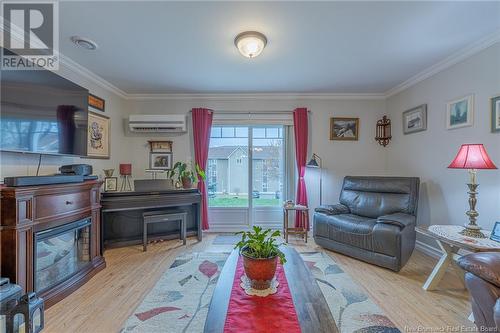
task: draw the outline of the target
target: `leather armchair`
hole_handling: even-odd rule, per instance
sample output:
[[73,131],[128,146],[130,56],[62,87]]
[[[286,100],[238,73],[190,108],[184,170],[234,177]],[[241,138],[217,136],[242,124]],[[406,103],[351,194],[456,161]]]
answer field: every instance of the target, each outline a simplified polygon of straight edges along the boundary
[[475,324],[480,332],[486,331],[493,332],[500,331],[500,252],[485,252],[483,253],[474,253],[461,257],[458,261],[458,265],[466,271],[465,278],[465,282],[470,294],[471,302]]
[[415,231],[419,184],[419,178],[397,177],[360,177],[346,176],[344,180],[340,198],[340,203],[316,208],[313,220],[313,235],[317,244],[324,247],[364,261],[394,270],[399,271],[408,260],[414,249],[416,235]]

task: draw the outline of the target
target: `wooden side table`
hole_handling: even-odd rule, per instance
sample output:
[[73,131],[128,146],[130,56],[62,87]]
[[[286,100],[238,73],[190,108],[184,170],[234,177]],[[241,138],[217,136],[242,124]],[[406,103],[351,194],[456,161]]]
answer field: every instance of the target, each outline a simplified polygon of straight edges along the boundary
[[[484,239],[468,237],[458,233],[464,228],[456,225],[431,225],[433,226],[417,227],[416,231],[421,234],[429,237],[435,239],[443,253],[441,257],[426,281],[422,288],[427,291],[434,290],[442,279],[449,265],[453,263],[461,257],[457,252],[462,249],[472,252],[500,252],[500,243],[494,241],[490,239]],[[482,231],[489,235],[489,231]],[[463,275],[459,276],[463,281]]]
[[[305,206],[297,205],[291,207],[283,206],[284,219],[283,230],[286,244],[288,241],[288,234],[298,234],[303,236],[305,243],[307,243],[307,237],[309,222],[309,208]],[[300,213],[304,217],[305,223],[304,228],[292,228],[288,227],[289,217],[289,211],[296,211]]]

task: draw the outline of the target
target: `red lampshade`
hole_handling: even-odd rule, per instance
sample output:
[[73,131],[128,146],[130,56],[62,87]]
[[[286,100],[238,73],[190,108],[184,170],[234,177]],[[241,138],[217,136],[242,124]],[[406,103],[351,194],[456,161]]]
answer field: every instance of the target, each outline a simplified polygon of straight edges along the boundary
[[132,165],[130,164],[121,164],[119,165],[120,175],[131,175],[132,173]]
[[455,158],[447,168],[468,169],[498,169],[491,160],[484,147],[483,144],[463,144],[460,148]]

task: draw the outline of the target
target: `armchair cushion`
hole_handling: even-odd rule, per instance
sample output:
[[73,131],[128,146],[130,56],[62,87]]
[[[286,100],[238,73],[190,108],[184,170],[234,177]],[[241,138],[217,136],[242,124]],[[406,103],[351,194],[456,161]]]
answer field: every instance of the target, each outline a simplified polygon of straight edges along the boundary
[[414,215],[411,215],[403,213],[395,213],[393,214],[385,215],[378,217],[377,222],[378,223],[389,224],[399,226],[400,228],[404,228],[409,225],[414,224],[415,224],[416,218]]
[[458,261],[458,265],[463,269],[487,281],[500,288],[500,252],[485,252],[483,253],[475,253],[463,256]]
[[342,204],[338,203],[339,204],[331,205],[323,205],[315,209],[315,212],[321,213],[329,215],[333,215],[346,214],[350,213],[350,211],[348,207]]

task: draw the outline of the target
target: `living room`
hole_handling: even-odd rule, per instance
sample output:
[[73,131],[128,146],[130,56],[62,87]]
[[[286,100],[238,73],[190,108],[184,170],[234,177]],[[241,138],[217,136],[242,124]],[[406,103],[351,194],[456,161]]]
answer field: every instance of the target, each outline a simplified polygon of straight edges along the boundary
[[[28,1],[2,2],[3,17],[0,170],[2,185],[0,236],[2,288],[0,326],[6,332],[164,332],[300,332],[497,331],[500,327],[500,170],[500,2],[290,2],[50,1],[43,5]],[[271,278],[252,279],[250,263],[271,261]],[[259,257],[252,246],[267,247],[272,255]],[[44,65],[38,69],[29,68],[33,62]]]

